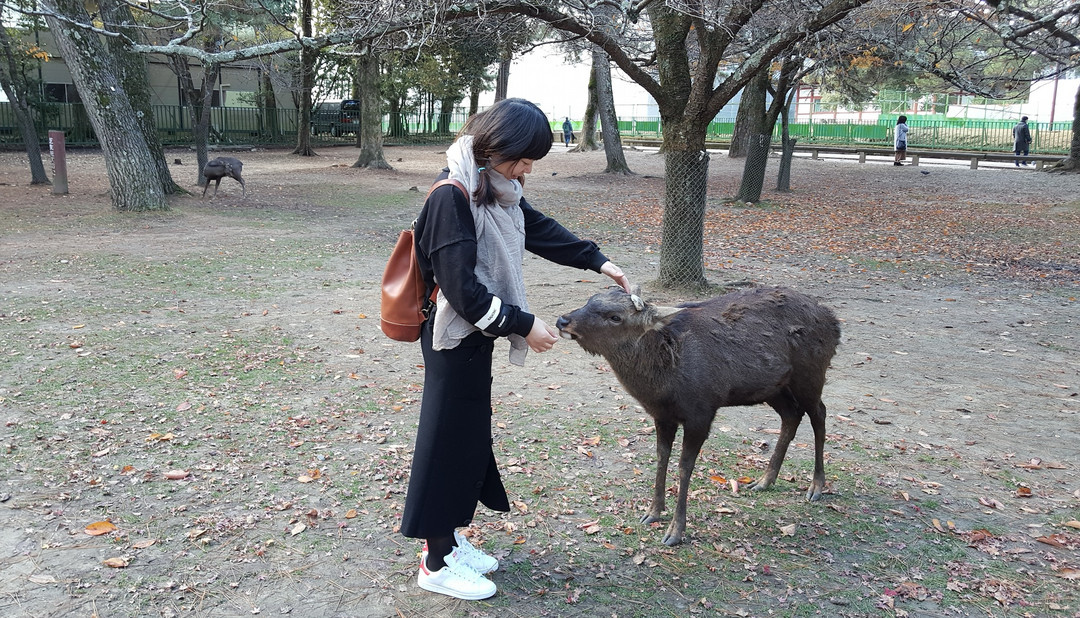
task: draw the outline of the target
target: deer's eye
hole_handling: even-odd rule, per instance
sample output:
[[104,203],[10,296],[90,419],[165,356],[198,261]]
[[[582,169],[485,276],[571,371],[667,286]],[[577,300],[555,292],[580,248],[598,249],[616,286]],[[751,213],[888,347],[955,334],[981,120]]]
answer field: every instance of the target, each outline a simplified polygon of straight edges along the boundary
[[617,324],[622,322],[622,318],[619,314],[614,314],[608,317],[608,319],[612,322]]

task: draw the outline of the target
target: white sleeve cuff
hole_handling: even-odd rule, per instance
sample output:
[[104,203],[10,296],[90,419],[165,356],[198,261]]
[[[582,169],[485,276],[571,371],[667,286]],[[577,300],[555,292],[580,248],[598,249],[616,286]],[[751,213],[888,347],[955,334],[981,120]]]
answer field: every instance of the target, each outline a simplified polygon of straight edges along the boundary
[[489,309],[479,321],[475,323],[475,326],[481,330],[485,330],[489,326],[497,319],[500,314],[502,306],[502,302],[500,298],[494,295]]

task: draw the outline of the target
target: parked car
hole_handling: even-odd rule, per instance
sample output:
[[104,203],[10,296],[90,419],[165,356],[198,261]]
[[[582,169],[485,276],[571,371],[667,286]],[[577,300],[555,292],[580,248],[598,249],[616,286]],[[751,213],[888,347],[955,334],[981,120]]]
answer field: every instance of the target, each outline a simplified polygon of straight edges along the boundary
[[360,101],[348,99],[336,102],[325,102],[318,104],[312,115],[311,126],[312,134],[317,135],[327,133],[335,137],[350,133],[354,134],[359,131]]

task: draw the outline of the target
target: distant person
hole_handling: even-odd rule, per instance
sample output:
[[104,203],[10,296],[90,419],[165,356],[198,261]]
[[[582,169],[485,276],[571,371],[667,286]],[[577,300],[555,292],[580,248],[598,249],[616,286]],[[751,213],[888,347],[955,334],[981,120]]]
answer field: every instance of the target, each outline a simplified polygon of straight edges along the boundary
[[906,159],[907,139],[909,129],[906,123],[907,119],[906,115],[902,115],[898,117],[895,129],[894,138],[895,155],[893,166],[903,166],[902,161]]
[[[1013,153],[1019,157],[1022,155],[1025,157],[1029,154],[1029,150],[1032,140],[1029,128],[1027,122],[1029,117],[1023,116],[1020,121],[1013,127],[1014,145]],[[1024,165],[1028,164],[1027,160],[1023,158],[1017,158],[1014,162],[1016,166]]]
[[574,136],[573,133],[573,127],[571,122],[567,116],[562,126],[564,141],[566,147],[569,148]]

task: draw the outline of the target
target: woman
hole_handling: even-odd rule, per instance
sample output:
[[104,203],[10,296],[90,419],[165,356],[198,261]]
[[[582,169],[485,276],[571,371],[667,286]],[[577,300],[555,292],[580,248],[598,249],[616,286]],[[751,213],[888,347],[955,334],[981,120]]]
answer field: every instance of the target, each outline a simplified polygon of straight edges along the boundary
[[906,115],[902,115],[898,117],[895,129],[894,138],[895,153],[894,160],[894,166],[902,166],[901,161],[906,160],[907,138],[909,129],[906,123],[907,119]]
[[557,263],[604,273],[629,292],[629,279],[589,241],[580,240],[552,219],[533,209],[523,198],[521,180],[552,147],[552,134],[545,114],[533,104],[521,99],[507,99],[472,117],[447,153],[448,166],[439,177],[458,180],[467,188],[468,196],[449,184],[433,190],[414,226],[418,258],[426,283],[439,285],[438,301],[422,330],[421,343],[425,365],[424,394],[401,530],[406,537],[426,539],[417,582],[424,589],[471,601],[492,596],[497,586],[482,574],[498,569],[498,561],[476,548],[454,529],[470,525],[478,501],[497,511],[509,511],[509,503],[493,456],[491,430],[491,365],[495,337],[510,339],[510,361],[522,365],[528,348],[539,353],[553,348],[558,332],[527,310],[521,260],[525,249]]

